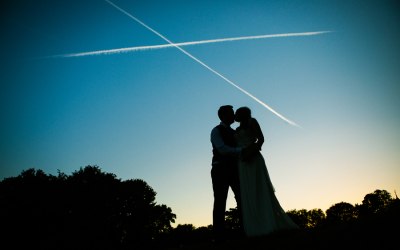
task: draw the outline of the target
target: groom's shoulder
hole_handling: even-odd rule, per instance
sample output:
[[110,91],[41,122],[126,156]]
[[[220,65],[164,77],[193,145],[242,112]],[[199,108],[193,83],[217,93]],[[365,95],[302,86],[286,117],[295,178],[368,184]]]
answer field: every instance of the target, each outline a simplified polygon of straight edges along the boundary
[[214,126],[212,130],[219,130],[224,129],[224,125],[223,124],[219,124],[215,126],[215,128]]
[[220,133],[220,132],[223,128],[223,125],[221,124],[217,124],[219,125],[214,126],[211,131],[211,134]]
[[212,132],[217,131],[215,130],[219,130],[219,126],[221,125],[217,125],[213,127],[211,131]]

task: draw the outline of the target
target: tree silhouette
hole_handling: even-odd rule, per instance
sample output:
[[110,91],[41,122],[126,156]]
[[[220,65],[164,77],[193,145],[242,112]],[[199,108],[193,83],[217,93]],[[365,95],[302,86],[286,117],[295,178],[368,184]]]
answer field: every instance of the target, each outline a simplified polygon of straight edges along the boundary
[[377,189],[372,193],[365,195],[364,200],[363,198],[362,204],[357,206],[360,216],[370,216],[385,211],[389,205],[393,202],[393,200],[390,193],[385,190],[381,190]]
[[237,207],[233,208],[231,208],[227,211],[225,213],[225,222],[226,226],[229,230],[233,230],[235,231],[240,229],[240,224],[239,219],[241,215],[240,215]]
[[295,210],[291,210],[287,211],[287,213],[292,219],[300,228],[305,229],[314,228],[321,224],[325,219],[326,217],[324,212],[320,209],[314,209],[310,210],[302,209],[298,210],[294,209]]
[[287,211],[287,213],[296,224],[302,229],[309,228],[309,223],[310,219],[309,217],[308,210],[304,209],[301,209],[299,210],[294,209],[292,210]]
[[356,208],[351,204],[346,202],[340,202],[330,207],[326,212],[327,217],[326,217],[328,222],[331,223],[336,223],[349,222],[354,220],[357,219],[358,215]]
[[[170,224],[175,221],[176,216],[168,206],[156,203],[156,192],[142,179],[133,179],[122,181],[113,174],[102,172],[98,166],[87,166],[74,172],[69,176],[59,171],[57,176],[48,175],[41,170],[29,169],[21,172],[20,176],[7,178],[0,182],[0,231],[2,248],[13,249],[33,248],[48,249],[145,249],[195,246],[209,247],[212,243],[212,226],[196,228],[191,224],[178,225],[175,229]],[[287,211],[288,215],[303,229],[291,234],[276,234],[250,242],[250,247],[259,248],[259,244],[267,244],[274,249],[283,249],[285,245],[292,249],[302,246],[317,249],[321,246],[336,248],[345,246],[366,248],[372,246],[379,248],[388,246],[388,237],[397,237],[397,231],[390,229],[400,224],[400,203],[399,198],[393,199],[388,191],[376,189],[373,193],[365,195],[361,205],[342,202],[332,205],[325,213],[320,209],[308,210],[304,209]],[[237,208],[231,208],[226,213],[225,219],[231,239],[236,241],[235,245],[236,249],[249,247],[248,241],[236,245],[239,225],[239,214]]]
[[309,220],[308,225],[309,228],[315,228],[320,225],[326,220],[326,216],[322,209],[313,209],[309,211],[309,217],[308,215]]
[[47,249],[124,249],[146,245],[151,245],[159,235],[170,230],[176,216],[168,206],[156,204],[155,199],[156,193],[145,181],[138,179],[122,181],[116,178],[115,174],[103,173],[98,166],[88,166],[74,172],[70,177],[60,172],[58,177],[47,175],[41,170],[29,169],[22,172],[20,176],[4,179],[0,184],[0,209],[1,229],[6,240],[4,244],[17,248],[24,247]]

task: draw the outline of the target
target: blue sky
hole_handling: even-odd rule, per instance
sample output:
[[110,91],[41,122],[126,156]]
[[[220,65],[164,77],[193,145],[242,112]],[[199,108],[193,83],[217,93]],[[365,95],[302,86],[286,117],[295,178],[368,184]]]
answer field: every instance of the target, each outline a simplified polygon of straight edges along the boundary
[[[313,36],[276,38],[207,44],[183,47],[189,52],[288,118],[299,124],[301,128],[289,125],[256,102],[175,48],[70,58],[43,58],[52,55],[139,46],[166,44],[162,39],[102,0],[66,1],[19,1],[2,2],[1,15],[1,44],[0,139],[0,178],[20,175],[21,171],[32,167],[56,175],[58,170],[68,174],[87,165],[97,165],[105,172],[113,173],[123,180],[137,178],[145,180],[157,193],[156,202],[169,206],[177,216],[176,224],[190,223],[199,226],[211,224],[213,200],[210,173],[211,152],[210,131],[219,122],[216,112],[220,105],[249,106],[262,127],[266,141],[262,150],[278,198],[284,210],[321,208],[325,210],[337,202],[361,203],[364,195],[383,188],[393,194],[400,189],[400,109],[400,74],[398,69],[400,54],[399,4],[394,1],[141,1],[115,0],[116,4],[174,42],[182,42],[244,36],[329,30],[334,32]],[[231,192],[227,208],[235,206]]]

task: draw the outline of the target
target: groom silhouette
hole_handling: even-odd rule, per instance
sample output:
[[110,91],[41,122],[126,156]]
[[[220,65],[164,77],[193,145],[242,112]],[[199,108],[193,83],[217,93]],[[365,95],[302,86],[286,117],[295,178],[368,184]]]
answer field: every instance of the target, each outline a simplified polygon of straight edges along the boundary
[[238,159],[242,149],[238,147],[237,148],[234,135],[235,131],[230,127],[234,120],[234,111],[232,105],[223,105],[218,110],[218,116],[220,120],[220,124],[214,127],[211,132],[211,141],[213,150],[212,165],[211,173],[214,197],[213,212],[213,228],[215,236],[215,241],[219,243],[225,240],[225,218],[226,204],[229,187],[232,189],[240,216],[239,220],[240,226],[242,229],[241,206],[240,189],[239,185],[238,166]]

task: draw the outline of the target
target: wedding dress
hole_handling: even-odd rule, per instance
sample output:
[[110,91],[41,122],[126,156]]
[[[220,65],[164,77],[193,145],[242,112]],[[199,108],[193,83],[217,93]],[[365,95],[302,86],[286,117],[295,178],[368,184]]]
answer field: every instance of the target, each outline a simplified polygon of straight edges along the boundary
[[[244,230],[247,236],[256,236],[265,235],[279,230],[290,229],[296,229],[298,227],[284,211],[275,195],[275,191],[269,176],[264,159],[261,153],[257,153],[251,160],[245,161],[239,160],[239,173],[242,207],[243,224]],[[236,139],[239,146],[246,147],[255,141],[249,130],[243,129],[238,129],[236,135]]]

